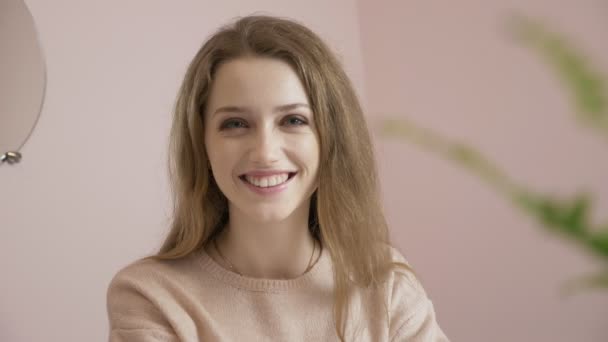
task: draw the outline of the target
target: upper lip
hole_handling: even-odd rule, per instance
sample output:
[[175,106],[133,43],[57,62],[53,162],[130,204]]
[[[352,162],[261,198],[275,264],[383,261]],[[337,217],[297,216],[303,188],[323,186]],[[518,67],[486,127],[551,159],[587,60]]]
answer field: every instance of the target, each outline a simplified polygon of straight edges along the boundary
[[243,174],[241,176],[263,177],[265,177],[279,174],[283,174],[287,173],[288,174],[294,173],[297,171],[285,170],[253,170],[255,171],[250,171]]

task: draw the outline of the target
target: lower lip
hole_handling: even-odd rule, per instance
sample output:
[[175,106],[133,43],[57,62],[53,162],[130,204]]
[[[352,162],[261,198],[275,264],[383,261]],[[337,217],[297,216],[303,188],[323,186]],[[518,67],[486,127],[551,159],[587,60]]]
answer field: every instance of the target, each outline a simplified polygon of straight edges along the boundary
[[277,185],[269,187],[262,188],[254,185],[245,180],[239,178],[247,187],[257,194],[262,195],[274,195],[279,193],[285,190],[289,184],[293,179],[297,175],[294,175],[286,181],[284,183]]

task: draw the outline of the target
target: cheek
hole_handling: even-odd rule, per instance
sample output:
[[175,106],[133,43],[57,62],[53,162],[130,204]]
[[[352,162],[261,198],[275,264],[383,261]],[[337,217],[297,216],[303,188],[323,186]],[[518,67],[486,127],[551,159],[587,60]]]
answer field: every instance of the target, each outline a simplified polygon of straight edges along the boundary
[[320,153],[318,141],[315,137],[311,137],[306,139],[300,139],[297,144],[297,150],[298,158],[306,163],[311,172],[314,172],[318,166],[319,160],[319,153]]
[[212,139],[206,140],[205,148],[208,160],[211,167],[214,172],[214,176],[218,176],[218,171],[222,169],[225,162],[222,157],[226,154],[223,154],[221,149],[221,145],[216,144]]
[[223,178],[230,177],[234,168],[236,165],[238,160],[239,154],[238,148],[232,144],[221,142],[220,143],[212,141],[206,145],[207,149],[206,150],[212,169],[217,177]]
[[229,154],[223,153],[223,151],[215,148],[214,148],[208,152],[209,159],[212,169],[217,172],[221,170],[223,171],[224,170],[229,166],[230,162],[229,158]]

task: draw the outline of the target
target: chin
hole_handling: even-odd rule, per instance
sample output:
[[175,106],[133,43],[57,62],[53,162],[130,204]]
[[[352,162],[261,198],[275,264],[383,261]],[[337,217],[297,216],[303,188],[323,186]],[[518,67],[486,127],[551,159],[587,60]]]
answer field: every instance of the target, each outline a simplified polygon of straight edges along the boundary
[[274,210],[270,212],[262,211],[255,211],[251,213],[251,216],[256,218],[256,221],[267,223],[276,223],[284,221],[290,216],[291,212],[280,212],[276,210]]
[[[290,201],[286,201],[282,203],[278,202],[274,203],[260,203],[252,205],[242,211],[245,213],[251,218],[255,221],[267,223],[275,223],[282,222],[286,220],[291,216],[295,214],[297,207],[292,205],[292,203],[284,203]],[[241,208],[245,209],[244,207]]]
[[[298,210],[304,210],[293,201],[285,198],[281,203],[281,201],[262,203],[252,203],[248,201],[236,204],[236,212],[240,212],[242,216],[245,215],[248,221],[267,223],[277,223],[286,221],[292,216],[298,214]],[[308,218],[308,210],[305,217]]]

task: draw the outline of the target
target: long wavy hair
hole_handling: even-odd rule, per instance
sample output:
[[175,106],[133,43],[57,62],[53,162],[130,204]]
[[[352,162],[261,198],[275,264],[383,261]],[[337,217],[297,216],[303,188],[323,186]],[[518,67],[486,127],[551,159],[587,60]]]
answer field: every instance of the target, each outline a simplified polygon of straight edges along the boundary
[[298,75],[306,91],[320,139],[319,185],[311,198],[309,221],[310,232],[328,250],[333,263],[335,287],[334,306],[334,317],[337,335],[344,341],[349,295],[355,287],[379,286],[389,270],[395,265],[408,266],[392,262],[387,224],[382,209],[372,142],[360,104],[350,81],[336,57],[324,42],[311,30],[292,20],[266,16],[247,16],[221,28],[206,41],[189,66],[179,92],[176,104],[169,147],[169,168],[174,204],[171,229],[159,252],[150,258],[162,260],[182,258],[203,247],[222,230],[228,219],[228,207],[227,200],[212,177],[204,144],[204,113],[216,70],[220,64],[241,57],[254,56],[276,58],[289,64]]

